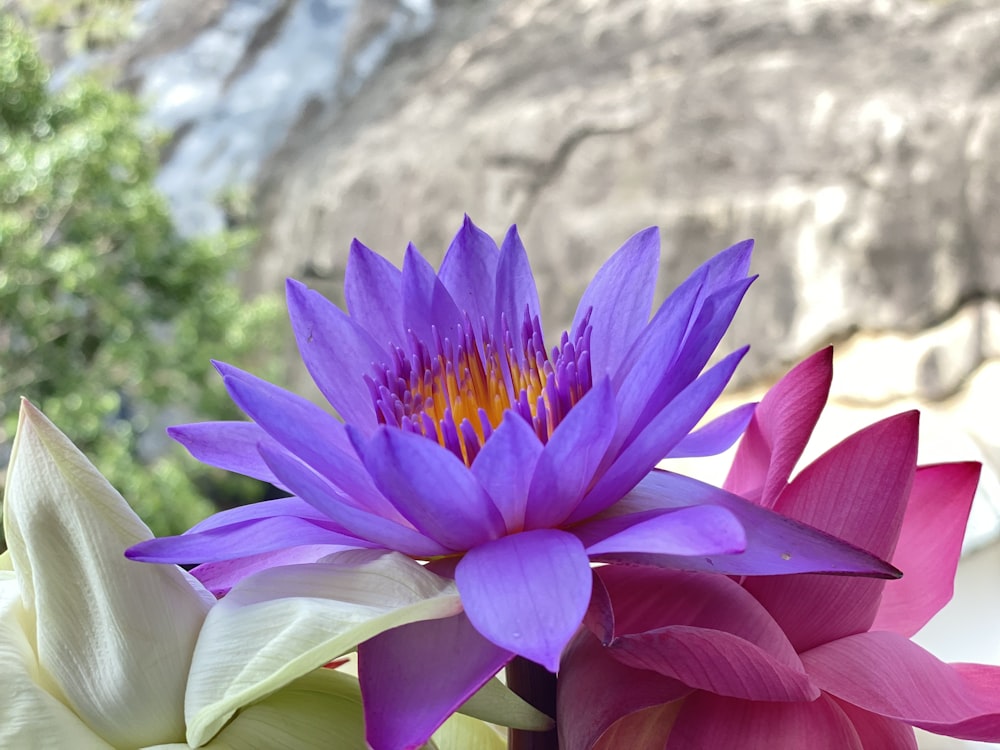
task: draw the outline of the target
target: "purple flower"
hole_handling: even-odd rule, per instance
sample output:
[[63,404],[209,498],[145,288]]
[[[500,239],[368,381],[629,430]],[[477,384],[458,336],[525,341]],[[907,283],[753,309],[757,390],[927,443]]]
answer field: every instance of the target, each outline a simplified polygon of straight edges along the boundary
[[[203,562],[198,574],[220,592],[260,568],[316,559],[344,546],[385,547],[424,561],[456,581],[465,612],[447,620],[409,625],[384,633],[363,646],[361,679],[369,714],[369,741],[376,747],[408,746],[424,737],[516,653],[556,671],[563,648],[581,623],[591,595],[590,559],[637,553],[668,566],[709,565],[721,572],[765,574],[828,571],[893,576],[892,567],[855,548],[705,484],[645,478],[664,457],[715,454],[740,436],[753,412],[750,404],[691,432],[724,388],[746,349],[740,349],[703,371],[753,279],[748,277],[751,241],[727,249],[694,271],[649,319],[659,260],[658,230],[638,232],[601,268],[581,298],[571,329],[549,350],[543,342],[537,291],[522,243],[512,227],[500,247],[466,218],[437,272],[411,244],[401,271],[355,240],[344,279],[347,313],[298,282],[288,281],[288,307],[300,353],[317,386],[343,421],[304,399],[228,365],[217,364],[231,397],[254,422],[193,424],[174,428],[170,434],[207,463],[270,481],[294,496],[220,513],[179,537],[152,540],[128,551],[133,559],[155,562]],[[621,514],[614,509],[625,496],[644,499],[638,512]]]

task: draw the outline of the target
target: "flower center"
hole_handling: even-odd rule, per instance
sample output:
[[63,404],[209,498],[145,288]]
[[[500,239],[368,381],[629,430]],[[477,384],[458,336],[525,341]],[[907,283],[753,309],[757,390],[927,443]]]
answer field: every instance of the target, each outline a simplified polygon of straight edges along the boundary
[[433,329],[433,344],[422,341],[410,330],[407,349],[394,345],[390,362],[376,367],[373,376],[365,376],[379,422],[433,438],[469,465],[508,411],[516,413],[530,425],[544,444],[555,428],[592,385],[589,350],[591,331],[588,312],[571,338],[564,332],[558,345],[547,355],[537,315],[533,319],[526,309],[517,341],[503,318],[499,337],[494,337],[483,319],[478,339],[469,318],[455,327],[453,336],[442,337],[437,329]]

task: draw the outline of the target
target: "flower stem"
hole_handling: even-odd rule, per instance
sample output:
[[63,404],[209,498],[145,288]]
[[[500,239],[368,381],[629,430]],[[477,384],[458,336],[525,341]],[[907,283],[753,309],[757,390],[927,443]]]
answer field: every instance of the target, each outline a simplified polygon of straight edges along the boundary
[[[514,692],[541,711],[555,718],[556,713],[556,676],[537,663],[516,656],[506,667],[506,679],[508,687]],[[558,736],[556,729],[546,732],[533,732],[524,730],[510,729],[508,735],[508,750],[558,750]]]

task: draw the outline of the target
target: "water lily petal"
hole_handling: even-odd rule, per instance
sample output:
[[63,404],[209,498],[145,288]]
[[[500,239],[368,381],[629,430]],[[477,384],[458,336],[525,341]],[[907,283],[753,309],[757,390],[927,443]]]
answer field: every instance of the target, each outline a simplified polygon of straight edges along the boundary
[[863,709],[919,726],[956,724],[981,717],[992,717],[993,735],[982,739],[1000,740],[1000,667],[986,667],[982,665],[966,665],[967,671],[942,662],[898,633],[873,631],[852,635],[817,647],[800,655],[806,669],[822,690]]
[[199,637],[187,690],[186,713],[189,743],[197,746],[212,737],[239,708],[269,694],[385,630],[418,620],[449,617],[460,611],[461,604],[452,581],[438,577],[402,554],[370,551],[343,552],[317,563],[273,568],[241,580],[210,612]]
[[220,511],[197,523],[188,530],[186,534],[196,533],[257,519],[284,516],[293,516],[317,522],[331,524],[330,518],[302,499],[293,496],[251,503]]
[[614,374],[633,341],[649,320],[659,264],[660,250],[659,231],[657,227],[650,227],[635,234],[599,269],[580,299],[571,329],[575,332],[588,312],[593,332],[590,349],[592,370],[596,377]]
[[834,697],[829,696],[849,718],[864,748],[891,748],[895,750],[919,750],[913,727],[901,721],[888,718],[876,713],[870,712]]
[[586,492],[615,432],[616,418],[613,395],[609,379],[604,377],[574,406],[555,430],[539,455],[528,493],[525,521],[527,528],[542,528],[555,526],[562,522]]
[[665,750],[686,750],[690,748],[739,748],[743,750],[774,750],[778,748],[808,748],[812,750],[865,750],[849,718],[832,699],[824,695],[812,702],[759,702],[747,701],[700,692],[687,698],[669,736]]
[[190,571],[213,595],[219,598],[229,592],[234,585],[247,576],[265,569],[286,565],[316,562],[322,558],[351,548],[346,546],[325,544],[305,544],[218,562],[206,563],[199,565]]
[[188,668],[196,636],[209,605],[206,592],[177,567],[140,565],[123,557],[122,550],[151,536],[148,529],[94,467],[38,410],[24,401],[5,486],[4,526],[22,601],[44,627],[37,629],[38,670],[85,723],[105,740],[116,747],[137,747],[184,735],[182,704]]
[[39,673],[36,656],[31,641],[35,637],[34,615],[23,607],[16,577],[11,571],[2,571],[0,575],[0,662],[4,665],[3,678],[0,682],[0,748],[81,748],[85,750],[113,750],[113,746],[103,740],[89,728],[70,708],[44,689],[40,683],[45,678]]
[[832,378],[832,347],[827,347],[799,363],[765,394],[740,444],[724,485],[724,489],[770,508],[786,485],[794,467],[799,460],[827,399]]
[[893,558],[893,564],[906,572],[904,578],[886,584],[872,630],[892,630],[910,638],[952,598],[954,581],[968,518],[981,471],[981,464],[969,462],[918,467],[903,520],[901,533]]
[[540,529],[507,536],[472,549],[462,559],[455,570],[455,579],[468,617],[477,630],[498,646],[537,662],[553,672],[557,671],[562,650],[582,621],[590,597],[591,577],[589,562],[581,542],[573,534],[553,529]]
[[[778,498],[774,507],[778,512],[816,527],[883,558],[891,557],[897,539],[915,471],[917,440],[917,414],[910,412],[878,422],[846,439],[803,470]],[[873,623],[885,583],[870,579],[820,576],[805,576],[787,579],[753,578],[743,584],[766,606],[800,652],[839,637],[868,630]]]
[[502,242],[496,274],[496,285],[495,306],[493,323],[495,331],[503,331],[502,323],[504,319],[511,330],[517,330],[524,317],[526,309],[530,319],[540,315],[540,304],[534,279],[525,249],[518,234],[516,226],[511,226]]
[[667,454],[667,458],[699,457],[716,455],[727,450],[743,435],[754,414],[757,403],[748,403],[734,409],[714,419],[686,436]]
[[499,259],[499,249],[491,237],[472,222],[466,214],[462,227],[455,236],[445,254],[440,267],[438,275],[460,311],[468,315],[473,324],[473,330],[479,330],[480,321],[492,322],[495,309],[496,281],[496,271]]
[[431,265],[415,247],[410,243],[404,256],[401,291],[405,326],[412,331],[423,341],[429,344],[435,340],[434,329],[443,338],[450,335],[455,326],[462,322],[463,317],[446,287],[438,277]]
[[499,427],[494,431],[474,460],[471,469],[473,475],[492,500],[504,519],[508,533],[514,533],[523,530],[529,489],[543,447],[535,432],[522,417],[507,411]]
[[356,449],[379,489],[403,516],[424,534],[452,550],[463,550],[473,545],[501,536],[505,531],[504,518],[464,464],[451,452],[423,436],[394,428],[380,427],[369,441],[363,442],[359,436]]
[[506,737],[495,728],[476,719],[460,714],[453,714],[432,736],[432,750],[506,750],[507,746]]
[[995,743],[1000,741],[1000,713],[996,708],[996,697],[1000,692],[1000,669],[991,665],[958,663],[949,665],[959,676],[969,690],[981,697],[986,697],[989,701],[988,711],[973,718],[953,723],[940,723],[921,721],[913,723],[924,730],[953,737]]
[[372,429],[377,422],[369,391],[362,377],[371,369],[371,363],[383,363],[388,361],[386,350],[362,327],[326,298],[296,281],[289,279],[286,286],[287,304],[294,333],[303,362],[319,389],[343,419],[361,429]]
[[686,508],[667,509],[614,517],[587,522],[573,528],[572,532],[583,542],[589,555],[629,552],[659,553],[678,555],[705,555],[738,553],[745,549],[746,537],[743,527],[731,512],[718,506],[695,506]]
[[364,699],[368,729],[367,738],[373,750],[407,750],[421,746],[441,724],[507,663],[514,655],[484,639],[462,613],[453,617],[427,622],[417,622],[387,631],[360,645],[358,654],[360,681]]
[[206,464],[254,478],[281,487],[280,483],[263,461],[257,449],[258,443],[272,440],[255,422],[228,421],[195,423],[168,427],[167,434],[186,448],[193,457]]
[[669,734],[683,705],[683,700],[668,703],[641,709],[626,716],[616,722],[600,736],[598,743],[593,746],[593,750],[616,750],[625,746],[633,750],[663,750],[665,739]]
[[550,731],[555,725],[553,719],[537,709],[515,693],[496,677],[490,680],[459,707],[458,711],[483,721],[503,726],[534,731]]
[[735,575],[785,575],[793,573],[826,572],[871,575],[889,578],[901,575],[894,567],[863,550],[843,542],[835,537],[763,508],[728,492],[685,476],[657,470],[650,473],[625,497],[606,512],[609,517],[665,508],[678,508],[704,504],[718,505],[732,512],[740,522],[747,535],[747,548],[742,554],[686,557],[658,554],[607,554],[599,556],[602,561],[616,561]]
[[375,342],[387,348],[389,344],[400,344],[405,341],[403,321],[401,284],[402,274],[393,264],[355,239],[351,244],[345,272],[344,287],[345,302],[351,318],[362,328],[367,331]]
[[674,701],[691,693],[691,689],[679,682],[647,670],[633,669],[616,660],[604,646],[585,629],[579,632],[567,647],[557,685],[557,721],[561,744],[568,748],[592,748],[601,736],[620,719],[642,709]]

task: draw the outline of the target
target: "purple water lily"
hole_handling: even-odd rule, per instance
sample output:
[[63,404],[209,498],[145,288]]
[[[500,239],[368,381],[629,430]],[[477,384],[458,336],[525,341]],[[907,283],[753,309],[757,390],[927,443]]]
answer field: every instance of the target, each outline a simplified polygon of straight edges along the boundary
[[[288,307],[300,353],[316,384],[343,421],[304,399],[229,365],[217,364],[230,395],[253,422],[192,424],[170,430],[201,461],[272,482],[294,496],[223,512],[178,537],[151,540],[129,550],[130,558],[153,562],[205,563],[196,573],[220,593],[244,576],[269,566],[308,562],[346,545],[391,549],[424,561],[456,581],[465,612],[448,620],[409,625],[385,633],[362,646],[361,675],[373,747],[410,747],[423,741],[444,718],[516,654],[556,672],[562,650],[582,621],[591,595],[590,558],[639,552],[670,567],[710,566],[721,572],[767,574],[823,571],[890,576],[896,571],[865,552],[708,485],[647,475],[664,457],[714,454],[734,443],[753,413],[749,404],[691,432],[724,388],[746,349],[739,349],[702,373],[753,278],[747,278],[752,242],[739,243],[709,260],[680,285],[649,319],[659,260],[659,231],[650,228],[630,238],[602,267],[582,296],[572,326],[551,350],[543,342],[537,291],[523,245],[512,227],[500,247],[466,218],[437,272],[411,244],[400,270],[355,240],[344,279],[348,313],[296,281],[287,282]],[[615,513],[618,502],[637,493],[644,499],[639,512]]]

